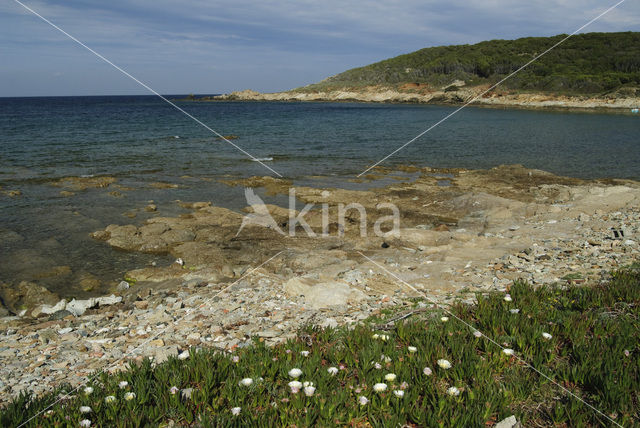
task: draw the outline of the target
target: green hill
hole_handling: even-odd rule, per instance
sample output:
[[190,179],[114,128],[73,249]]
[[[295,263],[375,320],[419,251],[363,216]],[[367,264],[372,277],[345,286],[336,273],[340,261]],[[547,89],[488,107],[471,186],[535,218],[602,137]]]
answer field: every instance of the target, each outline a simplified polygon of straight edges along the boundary
[[[379,85],[399,88],[407,84],[423,84],[435,88],[443,88],[457,81],[464,81],[467,87],[494,83],[516,70],[567,36],[562,34],[551,37],[530,37],[513,40],[493,40],[470,45],[457,45],[426,48],[369,65],[349,70],[315,84],[298,89],[304,92]],[[598,94],[616,91],[635,93],[635,88],[640,87],[640,32],[622,32],[618,33],[587,33],[573,36],[503,83],[500,88],[530,92],[548,92],[566,94]]]

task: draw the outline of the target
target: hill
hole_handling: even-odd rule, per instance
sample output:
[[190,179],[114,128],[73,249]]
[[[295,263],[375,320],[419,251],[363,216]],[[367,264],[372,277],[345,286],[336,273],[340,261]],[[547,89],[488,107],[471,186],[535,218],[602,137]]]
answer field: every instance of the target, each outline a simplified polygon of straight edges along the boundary
[[[513,40],[495,40],[482,42],[472,45],[457,45],[426,48],[369,65],[349,70],[295,91],[314,92],[373,86],[382,86],[397,89],[420,89],[421,87],[454,91],[461,86],[476,86],[496,83],[566,37],[563,33],[552,37],[530,37]],[[640,84],[640,32],[623,32],[619,33],[587,33],[573,36],[500,85],[504,89],[538,93],[545,92],[567,95],[601,94],[628,88],[627,95],[634,96]]]

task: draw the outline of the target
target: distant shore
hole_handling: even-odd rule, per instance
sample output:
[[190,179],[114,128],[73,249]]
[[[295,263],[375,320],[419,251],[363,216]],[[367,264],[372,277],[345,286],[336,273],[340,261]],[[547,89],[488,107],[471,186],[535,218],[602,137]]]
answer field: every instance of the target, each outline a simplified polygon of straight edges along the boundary
[[320,101],[341,102],[398,103],[443,104],[463,105],[467,103],[476,106],[483,106],[509,108],[544,109],[597,110],[605,109],[609,111],[632,113],[631,110],[640,106],[640,98],[630,97],[583,95],[559,95],[539,93],[514,93],[502,91],[493,91],[483,94],[488,88],[483,86],[469,87],[461,87],[454,91],[448,90],[429,90],[416,85],[416,88],[396,88],[377,86],[335,89],[323,91],[305,91],[304,88],[274,93],[262,93],[248,89],[215,96],[193,97],[187,99],[197,101]]

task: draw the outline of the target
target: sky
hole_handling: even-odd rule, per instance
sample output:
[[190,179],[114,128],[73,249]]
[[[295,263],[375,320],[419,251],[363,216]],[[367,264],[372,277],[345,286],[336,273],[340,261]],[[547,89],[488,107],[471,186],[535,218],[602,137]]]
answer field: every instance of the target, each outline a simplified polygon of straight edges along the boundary
[[[426,47],[532,36],[549,36],[574,31],[618,1],[588,0],[388,0],[384,1],[362,0],[252,0],[127,0],[20,0],[26,5],[158,92],[165,94],[208,94],[250,89],[266,92],[280,91],[309,84],[346,70]],[[3,0],[0,4],[0,96],[106,95],[127,94],[148,94],[148,91],[25,9],[14,0]],[[640,31],[640,0],[628,0],[581,32]]]

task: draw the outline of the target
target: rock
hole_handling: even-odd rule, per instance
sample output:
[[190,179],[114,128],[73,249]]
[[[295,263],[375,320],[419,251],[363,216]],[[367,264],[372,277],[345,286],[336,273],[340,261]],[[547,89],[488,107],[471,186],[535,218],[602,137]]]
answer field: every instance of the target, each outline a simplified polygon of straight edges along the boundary
[[89,299],[85,300],[76,300],[75,297],[72,301],[68,302],[65,309],[71,313],[76,317],[81,315],[89,309],[95,306],[96,302],[94,298]]
[[115,177],[103,176],[96,177],[92,176],[88,176],[86,177],[68,177],[49,183],[52,185],[58,187],[65,187],[77,191],[81,191],[90,188],[105,188],[117,181]]
[[116,291],[124,291],[129,289],[130,288],[130,284],[126,281],[121,281],[118,285],[116,289],[118,290]]
[[74,315],[70,312],[66,310],[61,310],[52,314],[49,318],[50,321],[60,320],[65,318],[69,316],[73,316]]
[[16,286],[10,286],[6,285],[0,286],[0,299],[4,304],[8,310],[14,314],[29,313],[37,306],[44,305],[54,305],[59,301],[59,297],[44,287],[32,282],[22,281]]
[[138,309],[142,310],[146,310],[148,307],[148,301],[144,300],[140,300],[142,301],[136,301],[134,302],[134,306]]
[[165,343],[164,342],[162,339],[156,339],[149,342],[149,346],[158,347],[160,347],[164,346]]
[[50,305],[42,305],[35,308],[31,313],[34,318],[43,315],[50,315],[60,311],[64,310],[66,306],[66,300],[62,299],[56,304],[52,306]]
[[[38,273],[35,277],[36,279],[51,278],[55,278],[67,276],[73,272],[69,266],[56,266],[51,269],[44,271]],[[52,249],[54,252],[57,247],[58,246],[53,243]]]
[[116,296],[112,294],[113,295],[107,296],[103,296],[96,298],[95,299],[95,303],[99,306],[106,306],[115,304],[119,303],[123,300],[122,296]]
[[157,211],[157,206],[154,204],[150,204],[145,207],[145,211],[149,212],[153,212]]
[[51,328],[47,328],[38,331],[38,339],[42,344],[46,344],[50,342],[50,341],[54,341],[58,338],[58,334],[53,330]]
[[332,306],[344,305],[350,302],[359,302],[367,297],[360,291],[355,289],[351,289],[347,283],[341,281],[323,282],[316,282],[308,278],[297,277],[291,279],[285,283],[283,287],[285,292],[291,296],[304,296],[305,303],[309,305],[312,309],[328,308]]
[[93,275],[89,273],[81,273],[78,278],[78,285],[82,290],[87,292],[92,291],[99,288],[101,284],[101,282],[98,278]]
[[514,415],[510,416],[497,423],[494,427],[495,428],[521,428],[522,426],[520,422],[518,421]]
[[229,265],[224,265],[221,270],[221,274],[226,277],[233,277],[234,275],[234,273],[232,267]]
[[154,354],[154,362],[160,364],[168,360],[169,357],[174,357],[178,356],[179,352],[178,347],[174,345],[170,346],[165,346],[157,349]]

